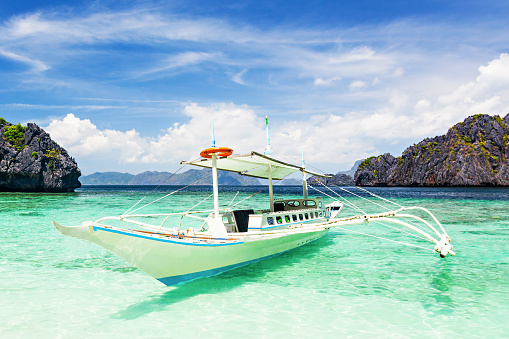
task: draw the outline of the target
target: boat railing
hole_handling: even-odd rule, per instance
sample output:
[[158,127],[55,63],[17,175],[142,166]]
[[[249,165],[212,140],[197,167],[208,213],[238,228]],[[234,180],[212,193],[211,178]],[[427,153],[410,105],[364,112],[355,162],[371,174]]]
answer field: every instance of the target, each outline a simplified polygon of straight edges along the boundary
[[[120,221],[136,225],[142,228],[159,231],[173,231],[175,228],[168,228],[164,227],[167,221],[172,217],[176,217],[180,216],[180,221],[178,228],[182,225],[182,219],[185,217],[203,221],[202,227],[213,215],[214,210],[200,210],[198,211],[191,211],[168,213],[137,214],[131,214],[116,216],[110,216],[97,219],[94,223],[98,224],[107,220],[113,220]],[[163,218],[159,224],[153,224],[138,220],[142,218]],[[222,216],[232,212],[229,208],[220,210]],[[204,215],[206,216],[199,216]]]

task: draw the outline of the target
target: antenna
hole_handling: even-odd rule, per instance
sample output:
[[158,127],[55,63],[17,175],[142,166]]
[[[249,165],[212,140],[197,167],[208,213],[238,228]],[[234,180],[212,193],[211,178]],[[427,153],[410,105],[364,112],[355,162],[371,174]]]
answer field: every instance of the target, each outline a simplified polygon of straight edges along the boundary
[[215,148],[213,147],[215,147],[215,138],[214,125],[212,120],[211,140],[211,147]]
[[266,123],[266,138],[267,142],[266,144],[266,148],[264,152],[264,156],[265,155],[271,156],[273,152],[270,145],[269,128],[268,122],[268,118],[267,116],[265,117]]

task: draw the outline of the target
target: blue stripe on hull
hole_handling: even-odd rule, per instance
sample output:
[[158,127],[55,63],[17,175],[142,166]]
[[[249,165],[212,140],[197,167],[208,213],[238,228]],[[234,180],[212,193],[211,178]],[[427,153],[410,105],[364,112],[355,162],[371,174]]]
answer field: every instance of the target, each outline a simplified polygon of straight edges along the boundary
[[[94,231],[102,231],[130,236],[149,240],[170,243],[182,245],[197,246],[225,246],[238,245],[244,243],[239,241],[227,243],[214,243],[210,244],[206,243],[195,243],[178,241],[167,239],[156,238],[148,236],[142,235],[137,234],[129,232],[124,232],[124,231],[107,228],[100,227],[96,226],[92,226]],[[228,241],[223,238],[212,238],[215,240],[221,240]],[[191,236],[187,238],[192,238]]]
[[291,249],[267,256],[244,262],[236,264],[213,269],[181,275],[157,279],[159,281],[168,286],[174,285],[192,280],[215,275],[243,266],[245,266],[255,262],[271,258],[293,250],[299,247],[306,245],[315,241],[323,237],[328,233],[324,233],[323,235],[305,244],[295,247]]

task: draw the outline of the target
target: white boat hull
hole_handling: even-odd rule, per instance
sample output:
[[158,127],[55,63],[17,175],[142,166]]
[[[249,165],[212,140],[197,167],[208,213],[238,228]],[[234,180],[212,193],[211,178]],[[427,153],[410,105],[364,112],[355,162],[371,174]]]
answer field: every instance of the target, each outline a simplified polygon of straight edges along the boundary
[[89,224],[81,226],[64,226],[54,222],[55,227],[63,234],[90,241],[112,252],[166,285],[172,285],[191,280],[216,274],[283,253],[323,237],[328,232],[328,228],[320,227],[310,227],[305,230],[290,232],[252,235],[248,234],[239,236],[234,240],[218,240],[213,242],[199,241],[182,241],[176,238],[156,236],[149,233],[145,234],[128,230]]

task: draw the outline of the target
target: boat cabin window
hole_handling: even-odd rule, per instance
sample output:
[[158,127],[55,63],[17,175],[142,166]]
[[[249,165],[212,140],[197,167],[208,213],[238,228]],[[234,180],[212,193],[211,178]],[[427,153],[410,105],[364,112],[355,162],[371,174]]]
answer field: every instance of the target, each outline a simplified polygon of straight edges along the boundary
[[319,214],[318,216],[318,212],[315,212],[315,218],[318,218]]
[[309,218],[308,213],[305,213],[304,215],[306,220],[310,219]]
[[287,201],[286,204],[291,207],[298,207],[300,206],[300,202],[297,200],[293,200],[291,201]]
[[270,225],[274,225],[274,221],[273,217],[267,217],[267,223]]
[[323,216],[323,212],[321,210],[319,213],[320,218],[321,217]]
[[289,223],[290,221],[290,217],[291,216],[287,215],[285,217],[285,222]]
[[282,217],[281,216],[277,216],[276,218],[277,224],[282,224]]
[[323,206],[322,201],[319,201],[318,203],[318,207],[321,208],[322,208],[322,204]]
[[307,200],[303,201],[303,206],[310,207],[315,207],[316,205],[316,201],[312,200]]
[[303,219],[303,215],[301,214],[299,214],[299,220],[302,221]]
[[297,221],[297,215],[292,215],[292,219],[293,221]]
[[[293,199],[289,200],[279,200],[274,202],[273,205],[274,212],[286,211],[290,211],[304,209],[312,209],[317,208],[318,202],[314,199]],[[321,206],[323,203],[321,200],[319,203]]]

